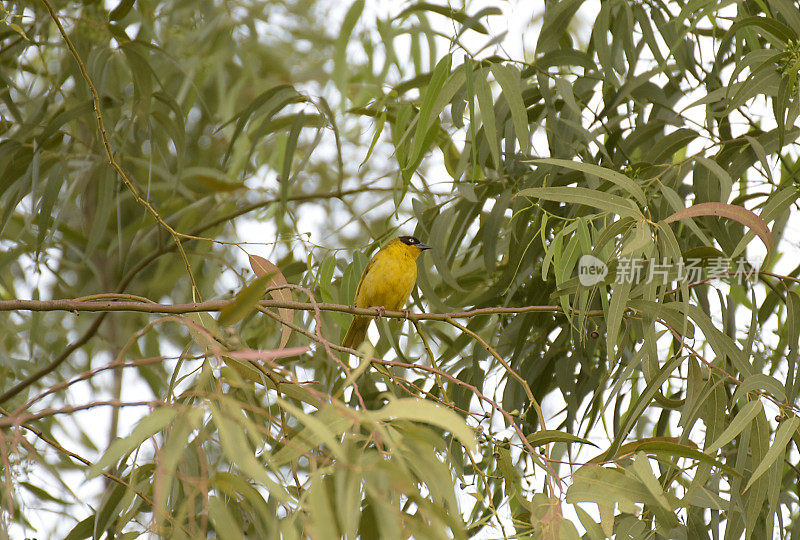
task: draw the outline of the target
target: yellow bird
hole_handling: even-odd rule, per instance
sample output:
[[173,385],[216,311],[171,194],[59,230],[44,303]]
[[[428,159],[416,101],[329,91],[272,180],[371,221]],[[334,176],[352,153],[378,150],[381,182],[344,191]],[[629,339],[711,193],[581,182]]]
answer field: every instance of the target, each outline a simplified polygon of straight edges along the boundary
[[[401,236],[391,240],[378,251],[367,265],[358,285],[353,306],[358,308],[381,307],[387,310],[398,310],[402,309],[414,288],[417,276],[416,260],[423,251],[432,248],[412,236]],[[367,316],[355,316],[342,342],[343,347],[356,348],[365,340],[371,317]]]

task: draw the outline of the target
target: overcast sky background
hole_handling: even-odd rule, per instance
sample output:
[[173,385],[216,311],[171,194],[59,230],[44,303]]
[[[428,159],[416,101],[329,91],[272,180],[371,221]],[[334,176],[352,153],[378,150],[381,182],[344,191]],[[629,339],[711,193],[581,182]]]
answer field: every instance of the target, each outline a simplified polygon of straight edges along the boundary
[[[504,32],[506,36],[497,48],[484,51],[481,55],[499,54],[521,61],[533,59],[543,8],[542,2],[523,1],[510,2],[471,2],[467,11],[474,13],[487,6],[496,6],[503,10],[503,15],[488,18],[489,36],[479,36],[471,31],[463,37],[464,44],[474,51],[483,47],[487,40]],[[272,224],[247,218],[240,221],[234,241],[254,243],[247,248],[249,253],[263,256],[274,261],[281,253],[275,251],[272,242],[277,232]],[[309,234],[307,243],[335,250],[340,246],[329,245],[332,234],[321,227],[318,212],[324,210],[308,205],[298,215],[298,229]],[[795,215],[790,221],[776,252],[784,254],[773,271],[786,274],[800,262],[796,242],[789,240],[800,238],[800,227]],[[107,410],[76,412],[72,416],[79,424],[92,426],[93,442],[100,448],[106,447],[110,416]],[[87,481],[82,470],[64,474],[63,480],[72,488],[79,500],[94,501],[105,486],[101,477]],[[62,536],[75,525],[71,521],[45,511],[25,512],[37,528],[39,538],[47,537],[43,533],[50,530],[56,536]],[[572,24],[580,41],[584,43],[589,39],[592,24],[600,5],[599,0],[584,3]],[[396,14],[407,5],[381,0],[370,0],[361,19],[368,24],[377,15]],[[136,401],[152,397],[149,388],[143,382],[127,376],[123,388],[122,401]],[[148,409],[140,407],[124,407],[120,412],[120,436],[126,436]],[[450,195],[449,176],[445,172],[438,153],[433,153],[427,162],[429,178],[443,180],[442,192]],[[554,393],[544,400],[542,405],[550,426],[557,425],[564,402]],[[89,385],[77,384],[70,387],[68,401],[75,403],[104,399],[110,396],[90,395]],[[350,3],[331,2],[331,35],[335,34]],[[763,120],[763,129],[771,129],[775,124],[768,104],[762,100],[750,112]],[[533,132],[532,152],[539,156],[548,156],[548,146],[542,128]],[[266,171],[264,177],[247,179],[248,185],[260,190],[278,187],[273,178]],[[443,17],[430,16],[434,28],[445,34],[453,34],[453,22]],[[765,251],[757,239],[748,246],[748,260],[756,263],[764,257]],[[217,292],[238,288],[241,284],[233,272],[227,272]],[[390,215],[393,210],[391,202],[366,209],[370,217]],[[378,145],[372,159],[393,161],[390,145]],[[773,320],[761,331],[767,343],[777,343],[774,333],[777,321]],[[608,443],[608,434],[596,429],[589,438],[604,448]],[[739,313],[738,328],[745,333],[749,324],[749,315]],[[589,459],[599,452],[590,448],[573,457],[578,460]],[[105,388],[111,388],[112,374],[106,371],[94,379],[106,381]],[[241,269],[249,266],[244,252],[237,252],[237,264]],[[703,106],[691,111],[699,123],[705,123]],[[777,412],[769,401],[764,401],[767,418],[774,417]],[[464,493],[460,500],[466,511],[471,507],[472,498]],[[704,58],[714,58],[710,40],[707,49],[700,51]],[[83,511],[76,509],[74,517],[80,520],[91,512],[88,507]],[[480,538],[496,537],[500,530],[487,530]],[[489,375],[488,386],[497,386],[497,373]],[[703,140],[696,140],[688,150],[695,151],[702,147]],[[585,509],[599,519],[594,505],[584,505]],[[75,448],[79,453],[89,456],[94,453],[88,448]],[[408,233],[414,230],[414,223],[408,223],[401,229]],[[439,54],[447,50],[447,42],[441,38]],[[779,165],[773,161],[773,175],[780,176]],[[11,533],[33,534],[12,526]],[[687,96],[683,105],[687,105],[700,96]],[[565,517],[574,518],[574,513],[565,505]],[[37,471],[31,470],[32,483],[36,484]],[[373,340],[378,338],[373,324],[370,331]],[[759,302],[764,296],[763,287],[758,287]],[[106,6],[113,7],[118,1],[106,0]],[[357,58],[359,47],[352,47],[352,53]],[[321,90],[335,97],[332,88]],[[435,243],[435,239],[423,239],[426,243]],[[357,227],[357,224],[343,224],[344,227]],[[734,5],[725,9],[733,13]],[[719,284],[722,291],[726,290],[725,284]],[[99,358],[93,365],[102,365]],[[362,148],[365,156],[368,147]],[[495,391],[502,392],[501,385]]]

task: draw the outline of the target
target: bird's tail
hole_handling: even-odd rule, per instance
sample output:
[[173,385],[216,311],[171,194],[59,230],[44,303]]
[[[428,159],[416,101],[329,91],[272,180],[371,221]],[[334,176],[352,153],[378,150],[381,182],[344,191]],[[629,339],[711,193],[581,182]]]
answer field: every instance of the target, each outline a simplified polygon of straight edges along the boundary
[[371,321],[371,317],[355,316],[342,342],[342,346],[356,349],[365,340],[368,328]]

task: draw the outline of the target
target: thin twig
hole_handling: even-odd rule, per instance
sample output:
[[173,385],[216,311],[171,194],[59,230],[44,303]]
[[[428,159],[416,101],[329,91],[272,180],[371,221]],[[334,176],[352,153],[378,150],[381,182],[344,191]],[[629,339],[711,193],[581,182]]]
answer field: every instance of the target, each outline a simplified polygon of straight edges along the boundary
[[193,299],[199,293],[188,258],[180,240],[182,235],[165,222],[153,206],[141,196],[133,183],[128,177],[115,157],[106,131],[102,114],[100,108],[100,97],[77,50],[65,30],[55,10],[49,0],[41,0],[51,16],[75,60],[92,96],[93,107],[99,131],[109,163],[117,173],[136,201],[144,207],[156,221],[172,235],[185,265],[192,284]]

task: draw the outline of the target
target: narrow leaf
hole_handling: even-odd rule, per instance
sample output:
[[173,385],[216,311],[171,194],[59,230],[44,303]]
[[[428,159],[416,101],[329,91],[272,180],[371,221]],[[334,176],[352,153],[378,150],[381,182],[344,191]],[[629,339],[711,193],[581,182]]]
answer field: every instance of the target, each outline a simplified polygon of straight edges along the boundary
[[591,189],[578,187],[544,187],[540,188],[528,188],[520,191],[513,196],[520,196],[536,198],[567,203],[573,203],[587,205],[605,211],[612,212],[622,217],[643,218],[642,214],[635,208],[632,202],[622,197]]
[[259,302],[266,292],[268,285],[273,278],[270,274],[259,277],[240,291],[236,296],[233,302],[222,309],[217,322],[222,326],[226,326],[234,324],[242,320],[255,309],[255,305]]
[[429,83],[423,94],[418,116],[408,166],[415,166],[420,156],[430,128],[441,109],[436,110],[444,86],[450,75],[452,56],[448,54],[440,60],[434,69]]
[[451,432],[469,451],[474,451],[477,444],[474,432],[466,423],[463,418],[451,410],[440,406],[426,400],[413,398],[404,398],[393,400],[382,408],[370,414],[376,420],[403,419],[429,423],[437,426],[444,430]]
[[763,412],[763,406],[759,398],[748,403],[742,408],[724,431],[705,449],[705,453],[712,454],[730,442],[742,432],[751,422],[756,416]]
[[602,178],[615,184],[634,196],[637,202],[643,207],[646,203],[646,198],[644,192],[637,183],[623,174],[601,166],[592,164],[572,161],[561,159],[548,158],[546,159],[538,159],[532,160],[533,163],[550,164],[582,172]]
[[474,79],[475,85],[475,89],[481,113],[481,120],[489,147],[493,160],[495,168],[499,169],[501,161],[497,130],[495,120],[494,102],[489,84],[485,77],[487,73],[486,70],[481,70]]
[[497,63],[491,64],[491,70],[498,83],[501,87],[509,107],[517,139],[521,150],[524,154],[528,152],[530,139],[527,112],[522,95],[520,74],[516,68]]
[[734,220],[751,229],[762,241],[770,252],[773,248],[773,239],[772,234],[766,222],[753,212],[740,206],[717,202],[706,202],[697,204],[676,212],[664,219],[665,224],[693,217],[704,216],[717,216],[726,217]]
[[334,48],[334,58],[333,79],[339,89],[344,90],[344,84],[347,78],[348,68],[346,53],[347,46],[354,28],[363,11],[365,4],[365,0],[355,0],[346,14],[341,28],[338,34]]
[[588,440],[569,433],[556,430],[541,430],[529,435],[526,438],[534,447],[556,442],[575,443],[588,444],[596,447],[598,446]]
[[128,437],[114,440],[100,459],[93,464],[87,471],[87,476],[91,479],[116,462],[120,457],[132,451],[153,435],[160,431],[172,421],[179,411],[170,407],[159,407],[139,422]]
[[747,491],[758,478],[766,472],[775,461],[784,451],[800,425],[800,417],[794,416],[781,423],[776,433],[773,444],[765,454],[763,459],[751,476],[744,490]]

